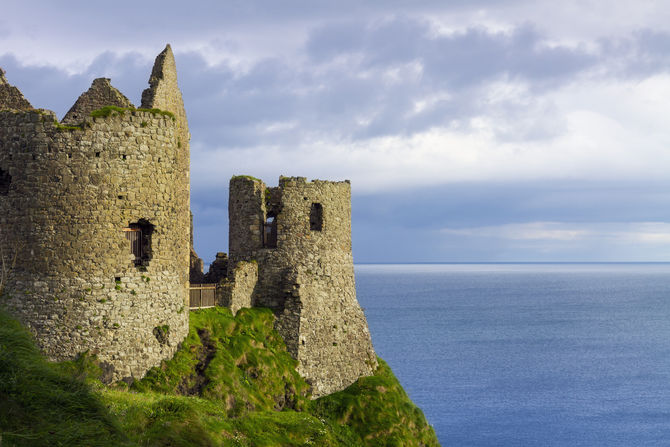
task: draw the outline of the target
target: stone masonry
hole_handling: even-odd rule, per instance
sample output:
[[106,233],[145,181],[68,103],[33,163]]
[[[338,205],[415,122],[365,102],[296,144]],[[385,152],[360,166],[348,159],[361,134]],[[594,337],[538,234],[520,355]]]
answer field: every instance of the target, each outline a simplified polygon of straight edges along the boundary
[[69,359],[86,350],[97,355],[106,367],[108,380],[142,376],[149,368],[172,356],[188,332],[189,206],[188,130],[171,49],[169,45],[156,61],[147,93],[147,108],[160,108],[173,114],[129,108],[93,118],[89,112],[104,105],[132,106],[106,79],[96,79],[68,113],[72,127],[59,124],[53,112],[32,109],[20,93],[0,76],[0,256],[16,261],[5,286],[0,302],[30,328],[43,351],[53,360]]
[[372,374],[377,364],[365,316],[356,299],[351,240],[350,182],[308,181],[303,177],[280,178],[278,187],[268,188],[262,181],[246,176],[237,176],[230,181],[229,216],[229,260],[227,292],[223,301],[234,310],[252,305],[272,308],[277,316],[276,327],[283,337],[289,351],[299,362],[298,370],[313,386],[313,398],[343,389],[362,376]]
[[30,103],[26,100],[21,92],[15,87],[9,84],[6,79],[4,70],[0,69],[0,104],[3,110],[8,110],[25,111],[33,109]]
[[109,78],[99,78],[94,80],[89,90],[82,94],[61,121],[64,124],[78,125],[94,111],[106,106],[115,106],[125,108],[134,108],[134,106],[122,93],[112,86]]

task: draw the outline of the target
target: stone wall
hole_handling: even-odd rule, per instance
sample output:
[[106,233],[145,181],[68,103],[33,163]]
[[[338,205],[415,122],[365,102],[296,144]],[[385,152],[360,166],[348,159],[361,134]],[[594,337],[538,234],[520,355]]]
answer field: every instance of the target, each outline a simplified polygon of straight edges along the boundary
[[[0,178],[4,172],[9,179],[6,191],[0,194],[0,253],[6,257],[16,255],[16,263],[8,279],[1,303],[31,329],[44,352],[53,360],[69,359],[84,351],[95,353],[108,367],[110,380],[143,376],[147,369],[172,356],[188,331],[189,208],[188,187],[188,162],[182,153],[187,144],[177,120],[165,114],[128,110],[96,118],[87,117],[81,129],[59,126],[53,113],[40,111],[0,111]],[[144,251],[140,260],[132,251],[127,230],[140,222],[144,229],[142,240]]]
[[222,297],[221,298],[221,306],[229,307],[234,314],[242,308],[247,308],[252,307],[252,301],[255,289],[258,283],[258,264],[254,262],[239,261],[229,275],[229,279],[223,281],[220,285]]
[[[235,266],[241,261],[255,260],[258,265],[258,283],[253,290],[252,305],[272,308],[278,316],[277,328],[285,339],[289,351],[299,362],[299,371],[313,386],[315,397],[343,389],[362,376],[371,374],[376,367],[376,359],[365,317],[356,299],[351,240],[350,182],[307,181],[303,178],[280,178],[278,188],[267,188],[262,181],[249,177],[239,176],[232,179],[230,185],[229,216],[230,265]],[[269,214],[276,219],[276,248],[264,247],[262,233]]]
[[222,252],[217,252],[214,261],[210,265],[207,274],[204,275],[204,283],[212,283],[216,284],[227,277],[228,267],[228,258],[226,253]]
[[98,78],[93,81],[91,87],[81,95],[63,118],[61,123],[68,124],[78,124],[90,116],[91,112],[106,106],[113,106],[125,108],[134,108],[133,104],[119,91],[111,85],[109,78]]
[[31,104],[26,100],[21,92],[15,87],[9,84],[6,79],[4,70],[0,69],[0,110],[31,110],[32,108]]

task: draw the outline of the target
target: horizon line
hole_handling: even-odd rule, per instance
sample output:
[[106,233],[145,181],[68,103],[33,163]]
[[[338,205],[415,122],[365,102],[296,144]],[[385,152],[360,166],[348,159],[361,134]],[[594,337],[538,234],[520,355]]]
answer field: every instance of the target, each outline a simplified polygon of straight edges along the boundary
[[354,265],[403,265],[407,264],[426,265],[457,265],[510,264],[670,264],[670,260],[668,261],[420,261],[398,262],[354,262]]

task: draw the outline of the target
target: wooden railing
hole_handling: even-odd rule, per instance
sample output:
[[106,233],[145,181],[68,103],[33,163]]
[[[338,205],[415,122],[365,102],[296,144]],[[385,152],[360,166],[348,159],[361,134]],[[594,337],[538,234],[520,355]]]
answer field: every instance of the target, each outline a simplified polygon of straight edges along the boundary
[[216,304],[216,284],[190,284],[190,308],[194,309],[214,307]]

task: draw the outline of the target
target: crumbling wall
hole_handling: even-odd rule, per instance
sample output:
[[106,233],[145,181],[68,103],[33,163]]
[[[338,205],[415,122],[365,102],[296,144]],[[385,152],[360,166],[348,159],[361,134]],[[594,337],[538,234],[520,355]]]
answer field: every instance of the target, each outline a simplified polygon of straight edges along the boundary
[[203,260],[199,257],[194,249],[193,232],[193,214],[194,213],[190,212],[190,241],[189,248],[190,246],[189,265],[189,279],[191,284],[200,284],[205,283],[204,264]]
[[[230,265],[253,259],[258,263],[258,283],[251,298],[253,305],[273,308],[278,318],[277,328],[285,339],[289,351],[299,362],[298,370],[313,386],[315,397],[341,390],[362,376],[372,374],[377,363],[365,317],[356,299],[351,240],[350,182],[307,181],[302,177],[280,178],[278,188],[267,188],[260,180],[240,176],[232,179],[230,185],[229,216]],[[277,241],[275,248],[263,246],[263,226],[269,214],[275,214]]]
[[235,315],[239,309],[252,307],[252,300],[258,281],[258,265],[256,261],[251,262],[241,261],[236,264],[235,268],[230,271],[228,280],[222,282],[220,285],[222,296],[221,305],[229,307]]
[[[115,112],[106,117],[86,118],[82,128],[63,127],[56,123],[54,112],[34,111],[0,111],[0,171],[8,174],[9,182],[6,194],[0,194],[0,253],[16,255],[16,261],[0,302],[30,328],[43,351],[53,360],[70,359],[85,350],[94,353],[113,370],[112,379],[143,376],[147,369],[172,356],[188,331],[189,205],[188,198],[188,166],[181,161],[180,130],[175,119],[166,114],[135,111]],[[151,225],[151,258],[144,257],[139,264],[128,238],[134,223]]]
[[0,110],[8,110],[25,111],[33,109],[30,103],[25,99],[23,95],[19,90],[19,89],[9,84],[5,77],[5,72],[0,67]]
[[227,277],[228,269],[228,258],[227,254],[222,252],[217,252],[215,258],[215,259],[210,265],[207,274],[204,275],[204,283],[218,283]]
[[229,256],[232,262],[243,260],[252,260],[256,251],[262,249],[262,224],[265,220],[265,192],[266,186],[262,181],[246,176],[234,176],[230,182],[228,210],[229,220]]
[[133,104],[119,91],[111,85],[109,78],[98,78],[93,81],[91,87],[79,97],[75,103],[66,114],[61,122],[65,124],[79,124],[90,115],[91,112],[106,106],[113,106],[125,108],[134,108]]

